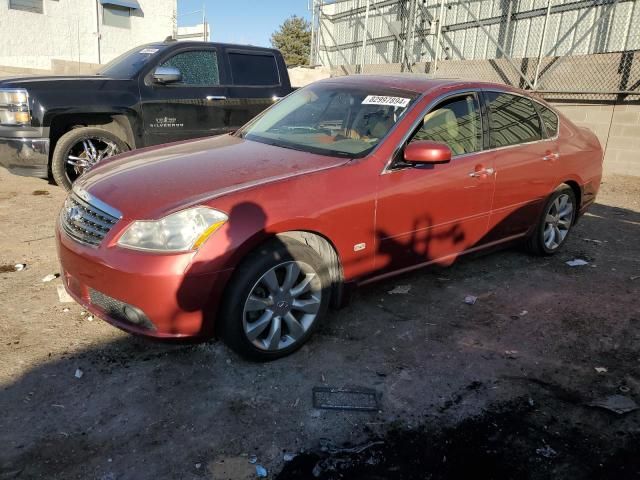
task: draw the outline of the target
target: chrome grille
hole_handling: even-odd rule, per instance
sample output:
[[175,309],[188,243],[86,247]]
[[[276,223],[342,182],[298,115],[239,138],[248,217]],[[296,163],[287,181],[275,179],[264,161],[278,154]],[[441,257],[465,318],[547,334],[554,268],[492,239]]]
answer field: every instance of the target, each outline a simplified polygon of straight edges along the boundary
[[60,215],[60,223],[64,232],[72,238],[82,243],[93,246],[99,246],[106,235],[117,222],[119,218],[95,206],[89,201],[82,200],[75,192],[68,196]]

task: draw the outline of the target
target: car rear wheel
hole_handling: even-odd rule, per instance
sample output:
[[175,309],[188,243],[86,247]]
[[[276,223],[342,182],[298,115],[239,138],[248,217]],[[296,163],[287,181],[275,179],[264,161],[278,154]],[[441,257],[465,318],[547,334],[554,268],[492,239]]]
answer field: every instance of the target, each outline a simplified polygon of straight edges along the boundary
[[112,156],[129,150],[129,146],[122,140],[112,133],[103,129],[91,127],[82,127],[73,129],[61,136],[56,145],[52,158],[52,172],[55,182],[67,190],[71,189],[72,185],[79,177],[101,161]]
[[542,216],[535,230],[528,240],[527,245],[528,250],[537,255],[552,255],[564,244],[573,226],[577,208],[575,195],[572,189],[568,185],[563,184],[552,194],[545,205]]
[[286,239],[271,242],[249,256],[237,270],[227,290],[219,319],[219,334],[228,346],[244,357],[258,361],[269,361],[288,355],[302,346],[312,334],[327,311],[331,289],[327,265],[312,248],[295,240]]

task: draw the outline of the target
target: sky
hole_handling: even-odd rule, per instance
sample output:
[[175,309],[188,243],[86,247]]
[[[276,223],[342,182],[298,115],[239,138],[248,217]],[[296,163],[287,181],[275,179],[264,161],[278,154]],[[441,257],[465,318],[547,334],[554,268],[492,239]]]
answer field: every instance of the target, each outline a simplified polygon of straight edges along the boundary
[[[185,26],[199,24],[202,20],[202,6],[204,5],[207,21],[210,25],[211,41],[254,45],[259,46],[271,46],[270,41],[271,34],[289,17],[293,14],[309,19],[308,0],[178,0],[178,26]],[[201,13],[189,14],[199,9]]]

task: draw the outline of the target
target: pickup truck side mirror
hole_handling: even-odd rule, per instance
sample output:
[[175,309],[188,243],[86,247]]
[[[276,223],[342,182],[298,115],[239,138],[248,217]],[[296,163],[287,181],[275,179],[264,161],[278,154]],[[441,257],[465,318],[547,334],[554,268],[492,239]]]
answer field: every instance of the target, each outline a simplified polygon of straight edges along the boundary
[[182,74],[177,68],[173,67],[160,66],[156,68],[153,74],[153,80],[157,83],[164,84],[168,84],[180,82],[182,79]]

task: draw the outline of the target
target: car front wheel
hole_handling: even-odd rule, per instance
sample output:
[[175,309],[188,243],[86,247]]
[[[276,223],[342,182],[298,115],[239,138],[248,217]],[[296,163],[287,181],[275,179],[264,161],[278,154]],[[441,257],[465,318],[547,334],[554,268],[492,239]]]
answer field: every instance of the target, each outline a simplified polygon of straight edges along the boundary
[[542,217],[533,233],[529,238],[527,244],[528,249],[533,253],[539,255],[550,255],[555,253],[565,242],[573,226],[577,207],[575,194],[569,185],[563,184],[555,190],[546,203],[544,208]]
[[249,256],[237,270],[226,293],[219,321],[219,333],[225,343],[242,356],[257,361],[269,361],[288,355],[303,345],[317,327],[328,308],[331,289],[327,265],[312,248],[295,240],[274,240]]

